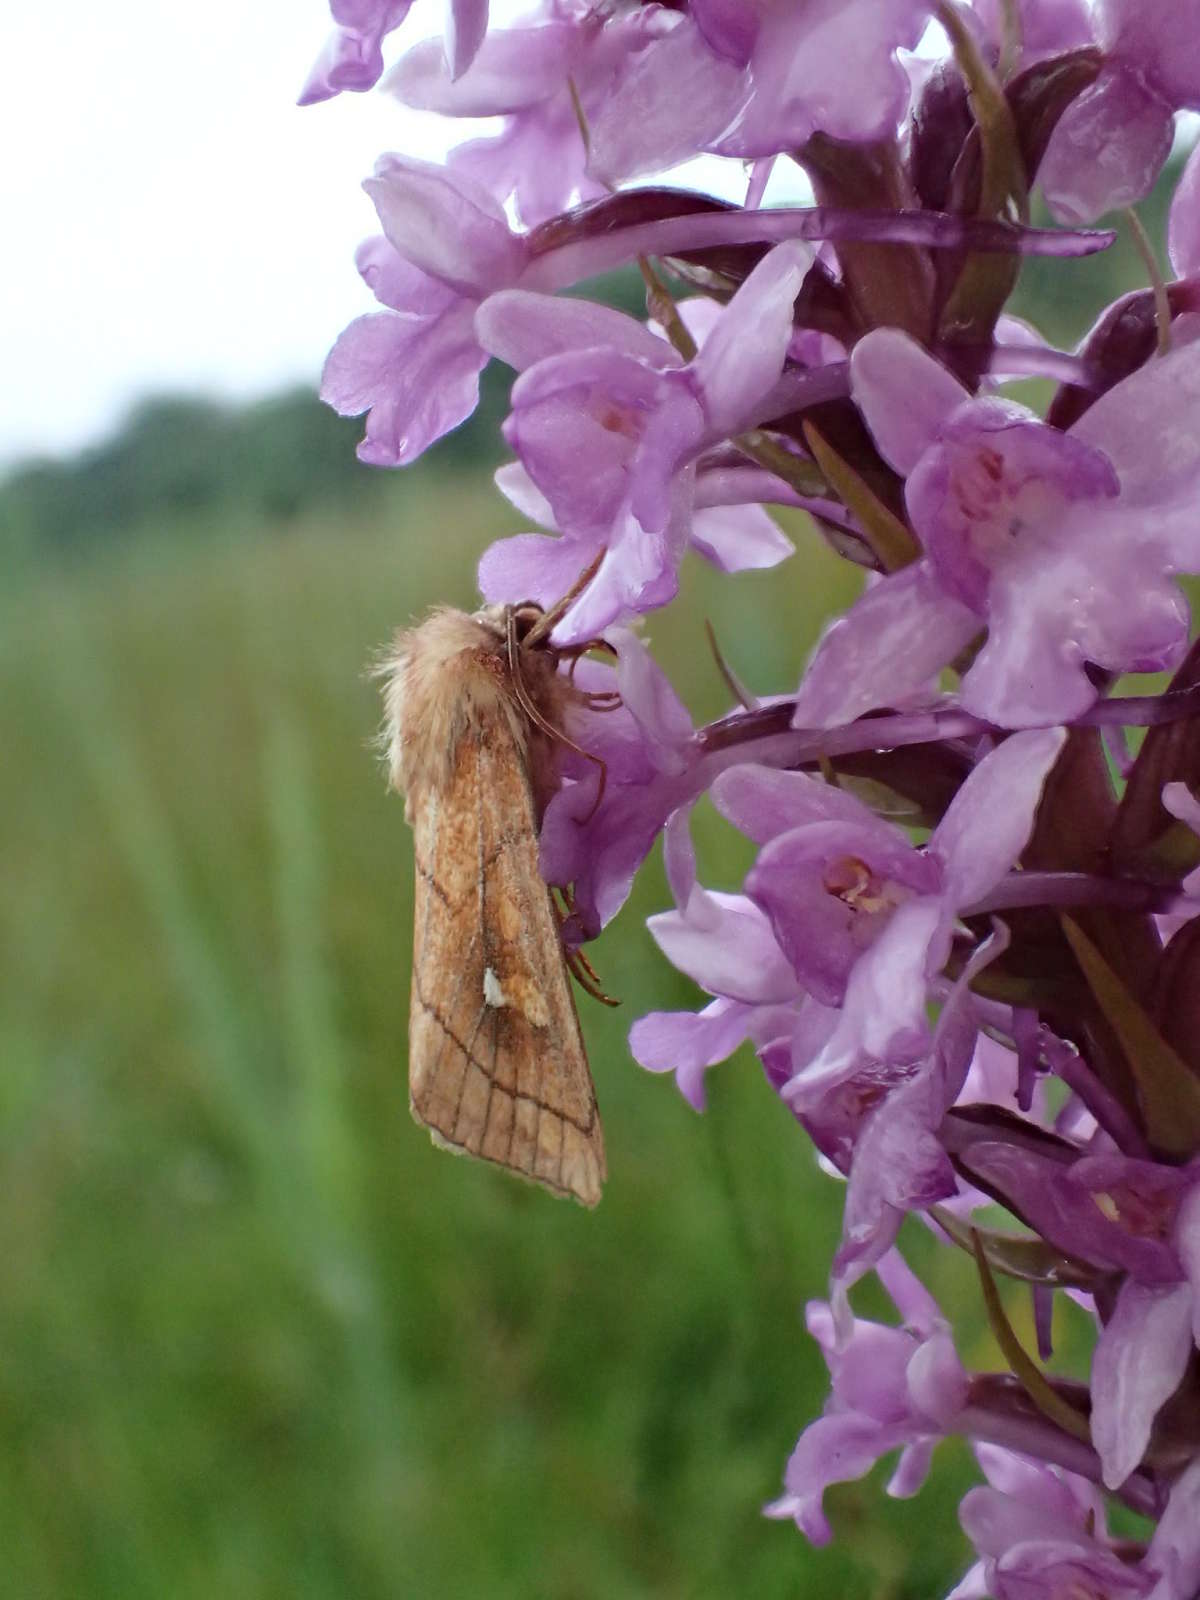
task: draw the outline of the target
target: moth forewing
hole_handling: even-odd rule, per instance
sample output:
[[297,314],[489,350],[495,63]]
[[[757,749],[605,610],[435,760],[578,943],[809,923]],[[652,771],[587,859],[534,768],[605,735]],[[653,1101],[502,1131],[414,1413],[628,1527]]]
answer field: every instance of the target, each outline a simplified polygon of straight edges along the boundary
[[[473,615],[441,610],[399,639],[385,675],[386,732],[392,783],[405,793],[415,852],[415,912],[408,1082],[413,1115],[443,1147],[497,1163],[589,1206],[596,1204],[606,1172],[602,1129],[553,904],[539,867],[536,786],[544,777],[545,737],[522,708],[508,655],[505,614],[498,609]],[[526,651],[521,663],[524,696],[551,728],[560,725],[565,687],[551,648]]]

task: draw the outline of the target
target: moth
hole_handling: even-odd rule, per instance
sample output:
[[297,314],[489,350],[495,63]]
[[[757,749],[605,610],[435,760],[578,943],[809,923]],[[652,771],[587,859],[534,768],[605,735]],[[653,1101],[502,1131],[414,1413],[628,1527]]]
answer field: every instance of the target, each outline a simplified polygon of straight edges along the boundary
[[391,785],[406,797],[406,816],[413,830],[415,914],[409,1036],[409,1087],[411,1112],[441,1147],[498,1164],[589,1207],[597,1203],[607,1171],[601,1122],[573,995],[558,911],[539,868],[538,829],[542,810],[552,791],[565,713],[575,690],[548,638],[550,614],[531,606],[486,608],[474,614],[438,609],[417,627],[399,634],[383,667],[386,751]]

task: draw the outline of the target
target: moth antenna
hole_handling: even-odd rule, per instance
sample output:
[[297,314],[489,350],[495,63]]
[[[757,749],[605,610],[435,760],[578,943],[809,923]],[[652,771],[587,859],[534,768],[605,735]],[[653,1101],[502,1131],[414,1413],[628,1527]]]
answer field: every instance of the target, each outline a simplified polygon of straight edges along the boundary
[[591,807],[586,815],[578,820],[578,825],[583,826],[592,820],[599,808],[606,789],[607,777],[607,765],[603,759],[589,752],[581,752],[585,757],[596,765],[598,770],[598,778],[597,791]]
[[543,613],[526,637],[526,645],[536,644],[550,633],[575,600],[596,576],[606,552],[602,550],[579,576],[564,596]]
[[559,658],[570,659],[573,670],[579,659],[593,651],[603,653],[616,658],[618,653],[615,647],[606,639],[599,637],[574,645],[562,646],[554,646]]
[[569,683],[587,704],[598,710],[618,707],[623,703],[618,691],[582,691],[575,688],[576,672],[580,660],[593,649],[601,650],[616,657],[616,651],[607,641],[596,640],[579,647],[572,647],[558,652],[559,656],[569,660],[566,675]]

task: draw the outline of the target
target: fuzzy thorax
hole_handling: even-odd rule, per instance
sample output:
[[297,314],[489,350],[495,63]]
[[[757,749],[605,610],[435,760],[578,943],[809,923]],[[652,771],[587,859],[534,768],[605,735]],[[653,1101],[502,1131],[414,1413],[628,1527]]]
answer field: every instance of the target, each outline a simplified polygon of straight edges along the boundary
[[[486,739],[488,728],[505,724],[524,759],[536,792],[541,786],[545,738],[531,723],[517,696],[508,657],[505,607],[489,607],[472,615],[441,607],[415,628],[399,633],[383,666],[386,756],[392,785],[407,796],[409,814],[425,788],[445,789],[451,780],[458,745],[466,732]],[[541,716],[555,728],[560,727],[570,686],[558,672],[554,649],[544,646],[520,651],[521,685]]]

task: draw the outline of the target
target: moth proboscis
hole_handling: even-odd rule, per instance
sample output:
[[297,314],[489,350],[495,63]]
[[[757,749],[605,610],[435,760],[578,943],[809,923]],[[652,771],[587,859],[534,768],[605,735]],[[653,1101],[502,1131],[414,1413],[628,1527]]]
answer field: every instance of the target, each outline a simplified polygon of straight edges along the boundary
[[597,1204],[606,1172],[603,1134],[553,899],[539,871],[538,823],[552,786],[566,705],[577,692],[559,668],[559,654],[537,630],[543,613],[532,607],[489,607],[473,615],[442,608],[397,638],[383,667],[387,756],[392,786],[404,794],[414,837],[414,937],[409,1039],[409,1107],[438,1145],[498,1164],[588,1206]]

